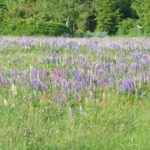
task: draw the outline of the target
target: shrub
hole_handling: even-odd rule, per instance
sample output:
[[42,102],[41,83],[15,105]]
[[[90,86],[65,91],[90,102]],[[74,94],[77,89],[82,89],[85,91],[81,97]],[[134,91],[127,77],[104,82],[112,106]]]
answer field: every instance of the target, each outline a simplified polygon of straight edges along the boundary
[[4,35],[32,35],[36,33],[37,29],[37,25],[34,21],[33,19],[6,19],[8,20],[4,20],[1,25],[0,29],[0,33]]
[[137,20],[133,19],[128,19],[124,20],[120,23],[119,28],[117,34],[118,35],[122,35],[137,36],[139,34],[137,26]]
[[18,34],[21,35],[31,35],[35,34],[36,29],[34,28],[36,28],[36,24],[32,24],[34,23],[32,19],[20,19],[22,20],[17,20],[19,21],[15,24],[17,25],[13,25],[15,26],[15,30],[14,33],[18,35]]
[[65,25],[61,23],[53,22],[40,22],[38,25],[38,33],[41,34],[52,36],[58,36],[67,34],[71,34],[71,30]]
[[69,34],[70,36],[71,32],[70,29],[65,25],[61,23],[54,22],[50,22],[40,21],[34,18],[29,18],[25,19],[8,19],[3,21],[0,27],[0,33],[4,35],[40,35],[57,36],[63,35],[65,36]]

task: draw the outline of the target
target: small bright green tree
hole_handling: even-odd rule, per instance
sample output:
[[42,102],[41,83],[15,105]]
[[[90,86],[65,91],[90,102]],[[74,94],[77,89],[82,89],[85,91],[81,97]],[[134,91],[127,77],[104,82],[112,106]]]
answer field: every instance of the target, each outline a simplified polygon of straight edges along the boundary
[[150,35],[150,1],[148,0],[141,0],[137,1],[134,1],[133,6],[133,7],[136,11],[139,17],[140,23],[140,24],[143,28],[144,32],[146,35]]

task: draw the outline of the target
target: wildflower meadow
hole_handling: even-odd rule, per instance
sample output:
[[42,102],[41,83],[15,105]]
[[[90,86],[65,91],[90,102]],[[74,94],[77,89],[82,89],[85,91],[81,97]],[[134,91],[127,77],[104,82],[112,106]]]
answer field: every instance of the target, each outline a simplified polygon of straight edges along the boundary
[[1,37],[0,40],[0,150],[150,150],[150,57],[150,38],[94,38],[63,38],[29,37]]

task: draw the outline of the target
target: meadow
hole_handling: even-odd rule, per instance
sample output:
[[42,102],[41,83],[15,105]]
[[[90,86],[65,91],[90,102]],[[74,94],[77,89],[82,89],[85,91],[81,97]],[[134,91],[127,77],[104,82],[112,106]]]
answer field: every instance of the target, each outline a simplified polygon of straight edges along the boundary
[[0,37],[0,150],[150,150],[150,56],[150,38],[115,38],[89,39],[32,37]]

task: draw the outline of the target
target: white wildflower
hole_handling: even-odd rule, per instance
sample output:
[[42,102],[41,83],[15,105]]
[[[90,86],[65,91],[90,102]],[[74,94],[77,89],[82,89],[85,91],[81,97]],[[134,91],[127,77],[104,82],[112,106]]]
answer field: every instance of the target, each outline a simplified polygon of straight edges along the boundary
[[4,106],[8,106],[8,103],[6,99],[4,99]]
[[13,83],[12,85],[12,92],[13,96],[16,96],[17,94],[17,89],[15,85]]
[[69,117],[71,121],[73,117],[73,113],[71,107],[69,107]]
[[80,106],[80,114],[81,116],[85,114],[84,113],[82,106]]

